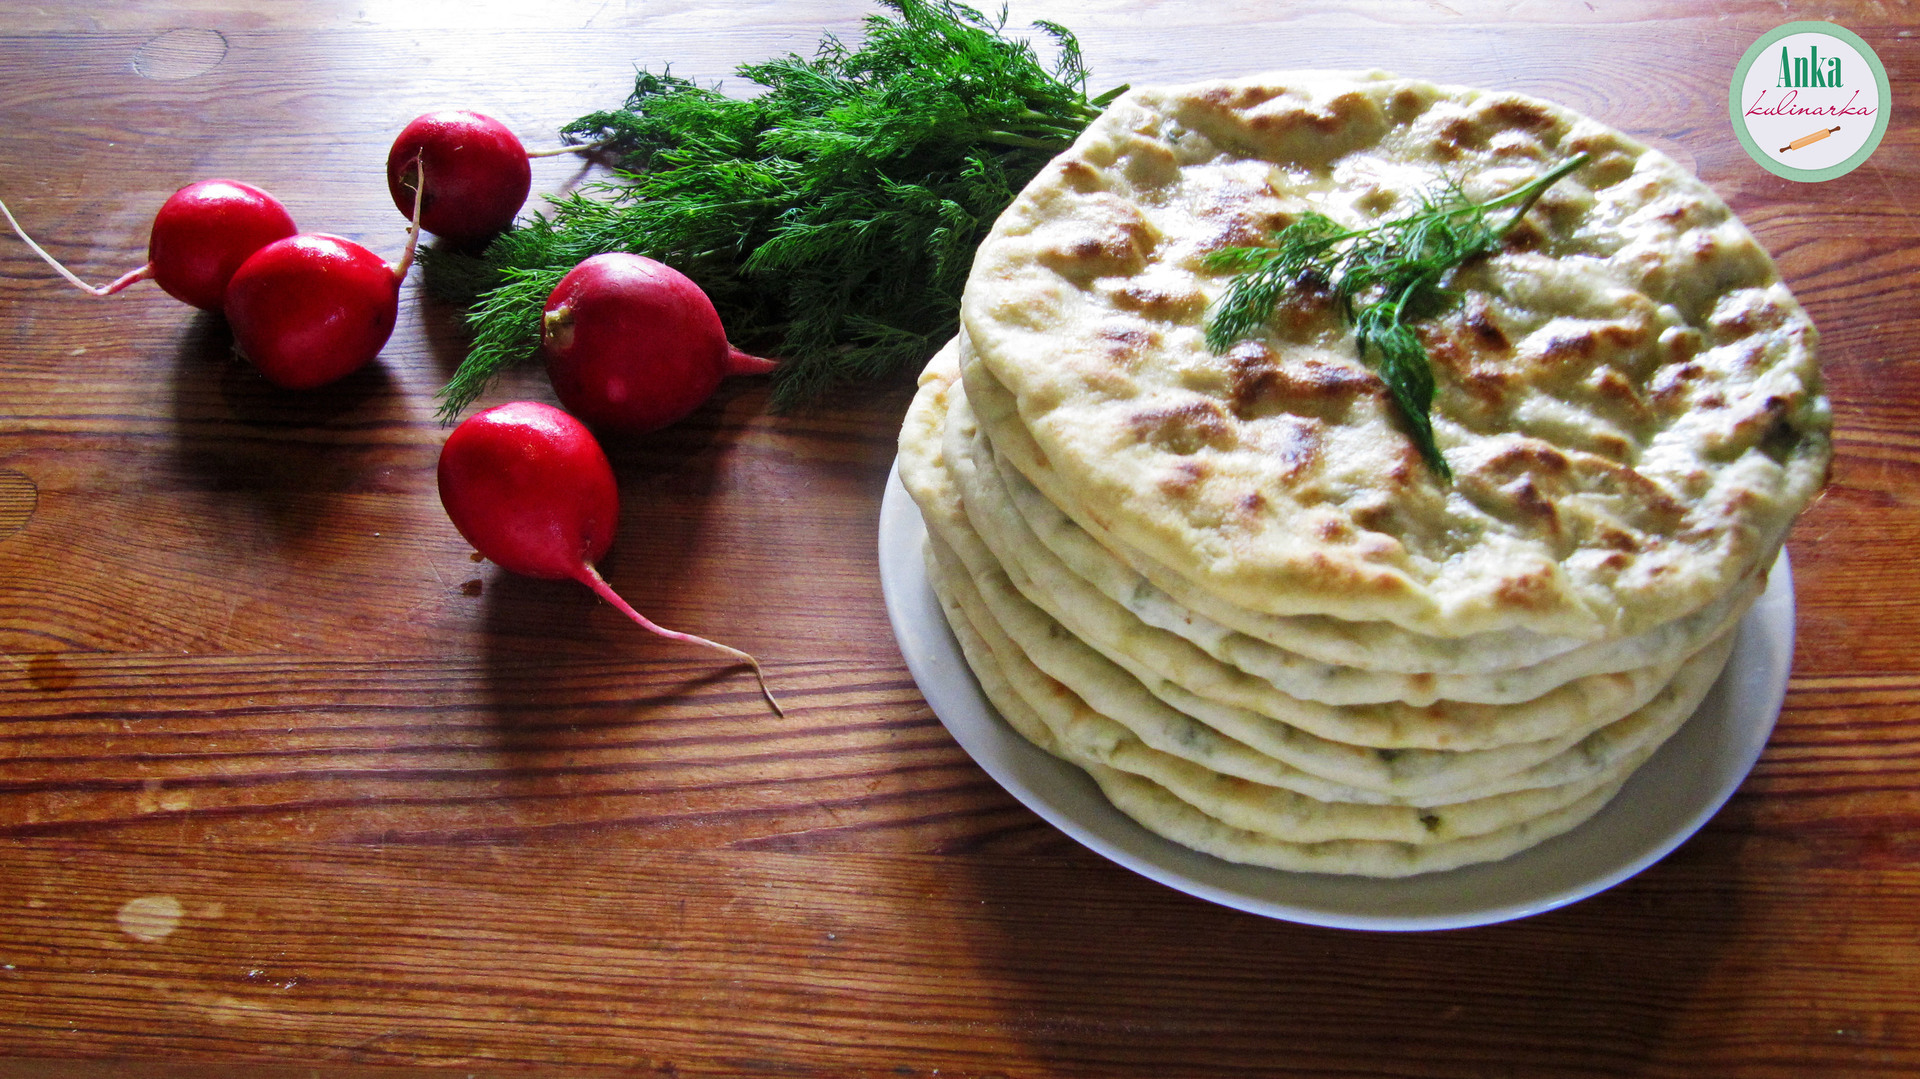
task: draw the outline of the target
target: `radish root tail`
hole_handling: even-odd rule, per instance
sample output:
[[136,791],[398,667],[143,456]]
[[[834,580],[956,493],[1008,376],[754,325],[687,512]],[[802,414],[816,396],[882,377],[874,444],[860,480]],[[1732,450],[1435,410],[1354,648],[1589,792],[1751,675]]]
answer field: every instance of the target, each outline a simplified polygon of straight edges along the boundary
[[598,595],[648,631],[668,639],[698,645],[722,653],[750,666],[766,701],[776,715],[784,718],[785,712],[768,687],[760,662],[746,652],[702,637],[663,628],[640,613],[618,595],[591,564],[583,564],[583,574],[579,579]]
[[131,271],[107,285],[96,290],[88,289],[100,296],[113,295],[133,284],[153,277],[153,268],[151,262],[135,270]]
[[405,168],[411,170],[414,178],[413,190],[414,203],[407,243],[401,259],[391,267],[397,280],[404,281],[416,256],[419,235],[424,186],[424,166],[421,158],[417,155]]
[[764,374],[772,372],[779,366],[777,361],[748,354],[728,343],[728,355],[723,364],[723,373],[728,376]]
[[4,201],[0,201],[0,212],[17,236],[37,255],[74,286],[96,297],[103,297],[114,294],[139,281],[152,277],[152,265],[148,264],[126,274],[105,286],[95,286],[85,282],[61,263],[31,238],[6,206]]

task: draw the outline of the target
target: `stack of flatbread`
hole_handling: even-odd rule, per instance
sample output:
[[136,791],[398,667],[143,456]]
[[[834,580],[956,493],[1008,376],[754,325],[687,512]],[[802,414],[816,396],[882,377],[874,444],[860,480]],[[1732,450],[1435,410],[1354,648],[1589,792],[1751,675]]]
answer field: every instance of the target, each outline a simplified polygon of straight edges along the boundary
[[[1760,590],[1792,520],[1824,482],[1830,447],[1811,324],[1753,238],[1708,188],[1668,158],[1603,125],[1541,100],[1365,74],[1289,73],[1128,93],[1015,199],[975,258],[957,339],[931,361],[902,431],[899,473],[929,526],[929,573],[972,670],[1001,715],[1028,739],[1086,770],[1119,809],[1166,838],[1229,860],[1291,870],[1398,876],[1502,858],[1570,829],[1595,813],[1690,715],[1726,664],[1736,624]],[[1431,419],[1451,480],[1431,469],[1335,305],[1309,281],[1289,290],[1262,333],[1217,354],[1202,340],[1207,311],[1229,282],[1205,257],[1225,247],[1265,244],[1308,210],[1354,227],[1408,215],[1444,183],[1486,202],[1584,152],[1592,161],[1548,190],[1496,253],[1460,266],[1446,282],[1458,300],[1417,325],[1437,383]]]

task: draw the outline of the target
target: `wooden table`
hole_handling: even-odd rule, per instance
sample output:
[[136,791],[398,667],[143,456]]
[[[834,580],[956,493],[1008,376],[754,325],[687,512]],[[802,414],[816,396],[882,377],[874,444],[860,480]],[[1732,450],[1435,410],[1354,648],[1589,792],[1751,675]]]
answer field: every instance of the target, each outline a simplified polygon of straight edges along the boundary
[[[1664,863],[1600,897],[1518,923],[1446,933],[1380,936],[1267,921],[1182,896],[1083,851],[1002,793],[947,736],[908,677],[885,618],[876,571],[876,513],[909,381],[847,391],[825,408],[772,417],[760,386],[741,382],[677,429],[613,448],[626,513],[606,572],[662,623],[719,637],[766,658],[789,715],[770,717],[740,673],[642,634],[579,587],[511,578],[475,560],[437,505],[432,394],[464,352],[458,312],[405,289],[400,328],[376,365],[326,391],[278,393],[230,356],[224,325],[145,286],[108,301],[66,290],[10,239],[0,239],[0,1061],[14,1077],[498,1075],[539,1063],[564,1076],[1854,1076],[1920,1072],[1920,372],[1915,356],[1920,18],[1896,5],[1606,3],[1345,5],[1157,0],[1026,0],[1011,14],[1075,27],[1100,87],[1294,66],[1368,66],[1547,95],[1616,124],[1695,166],[1751,225],[1821,327],[1839,435],[1832,485],[1793,535],[1800,615],[1795,677],[1773,744],[1735,800]],[[139,265],[151,212],[182,183],[230,175],[277,192],[302,224],[398,253],[404,232],[380,178],[386,145],[408,118],[435,107],[477,107],[545,145],[564,121],[622,99],[637,63],[701,79],[859,27],[855,0],[273,3],[259,0],[43,5],[0,0],[0,192],[33,231],[90,281]],[[1765,30],[1796,17],[1837,20],[1874,45],[1894,85],[1893,124],[1876,157],[1845,179],[1798,185],[1759,170],[1730,134],[1724,100],[1734,61]],[[579,181],[572,159],[538,162],[536,192]],[[488,401],[550,393],[532,372],[500,385]]]

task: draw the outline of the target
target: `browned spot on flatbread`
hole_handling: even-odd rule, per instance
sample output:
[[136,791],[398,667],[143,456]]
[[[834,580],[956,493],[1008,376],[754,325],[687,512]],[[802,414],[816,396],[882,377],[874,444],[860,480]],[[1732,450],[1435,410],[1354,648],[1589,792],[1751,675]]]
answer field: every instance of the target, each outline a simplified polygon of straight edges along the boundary
[[1103,180],[1100,172],[1090,164],[1076,158],[1061,158],[1058,166],[1059,174],[1065,186],[1072,190],[1084,193],[1100,190]]
[[1282,467],[1282,476],[1289,480],[1299,480],[1319,458],[1321,452],[1323,422],[1311,418],[1292,416],[1281,416],[1278,424],[1268,424],[1262,427],[1263,445]]
[[1348,517],[1360,527],[1374,532],[1391,533],[1394,529],[1398,514],[1393,504],[1385,500],[1356,504],[1348,509]]
[[1502,250],[1509,253],[1523,253],[1540,251],[1546,246],[1547,237],[1531,216],[1520,221],[1509,231],[1501,242]]
[[1175,501],[1187,501],[1193,499],[1193,493],[1209,471],[1203,462],[1189,459],[1176,462],[1160,478],[1157,485],[1162,492]]
[[1404,594],[1407,590],[1404,580],[1392,574],[1380,572],[1354,560],[1347,551],[1341,551],[1337,557],[1316,551],[1306,560],[1316,587],[1329,587],[1360,595],[1388,596]]
[[1443,320],[1419,325],[1416,329],[1436,371],[1444,371],[1477,402],[1484,406],[1494,406],[1502,402],[1521,379],[1512,361],[1513,343],[1495,320],[1485,297],[1473,295],[1458,313]]
[[1705,376],[1706,370],[1700,363],[1690,361],[1683,364],[1665,367],[1656,373],[1652,385],[1652,397],[1657,401],[1664,402],[1684,391],[1687,383],[1697,380]]
[[1160,142],[1145,138],[1130,140],[1123,156],[1123,171],[1128,181],[1138,188],[1155,188],[1178,182],[1181,176],[1179,159],[1171,148]]
[[1063,276],[1081,282],[1098,276],[1133,274],[1143,267],[1157,240],[1153,229],[1135,205],[1106,193],[1097,193],[1078,201],[1075,214],[1054,216],[1036,235],[1044,241],[1037,254],[1041,262]]
[[1616,462],[1625,462],[1633,452],[1632,444],[1626,439],[1618,435],[1604,432],[1596,432],[1589,435],[1588,447],[1591,452]]
[[[1555,501],[1575,491],[1611,495],[1619,507],[1629,507],[1622,521],[1645,534],[1659,535],[1678,527],[1687,516],[1687,508],[1660,486],[1638,472],[1603,455],[1591,453],[1569,453],[1536,439],[1516,439],[1476,467],[1466,481],[1522,514],[1535,515],[1551,510]],[[1639,550],[1641,543],[1613,526],[1608,526],[1606,546],[1621,550]],[[1545,503],[1544,509],[1533,501],[1535,495]]]
[[1598,191],[1619,183],[1634,174],[1640,152],[1626,149],[1618,132],[1587,128],[1562,144],[1563,151],[1569,154],[1589,154],[1592,160],[1580,169],[1580,182],[1591,190]]
[[1712,212],[1707,203],[1697,196],[1676,195],[1665,198],[1656,203],[1651,216],[1679,230],[1693,228],[1716,219],[1719,215]]
[[[1736,299],[1722,304],[1721,308],[1715,311],[1710,321],[1713,330],[1724,339],[1750,336],[1779,328],[1787,321],[1787,311],[1761,290],[1752,290]],[[1747,342],[1756,353],[1760,351],[1759,342]]]
[[1311,130],[1324,135],[1350,134],[1356,121],[1374,108],[1369,96],[1358,91],[1348,91],[1329,99],[1319,107],[1296,107],[1276,109],[1255,109],[1246,119],[1247,125],[1264,135],[1282,135],[1301,130]]
[[1742,516],[1765,501],[1763,496],[1749,488],[1738,488],[1727,499],[1725,503],[1726,508],[1737,516]]
[[1354,399],[1385,393],[1385,387],[1376,374],[1358,368],[1308,357],[1283,363],[1275,358],[1271,349],[1260,341],[1246,341],[1235,346],[1227,355],[1229,404],[1235,415],[1243,420],[1285,412],[1319,415],[1349,405]]
[[1769,359],[1766,344],[1760,337],[1747,337],[1739,341],[1737,345],[1731,346],[1734,350],[1730,366],[1738,370],[1750,373],[1758,372],[1765,367]]
[[1499,600],[1505,605],[1524,610],[1544,610],[1553,608],[1557,598],[1550,570],[1542,567],[1509,576],[1502,580],[1495,590]]
[[1543,160],[1548,152],[1539,139],[1531,135],[1519,132],[1508,131],[1498,133],[1490,139],[1489,148],[1495,157],[1505,159]]
[[1539,361],[1554,365],[1582,363],[1600,357],[1636,350],[1646,345],[1654,334],[1650,321],[1633,318],[1596,323],[1579,323],[1553,329],[1537,347],[1536,357]]
[[1484,351],[1503,353],[1511,350],[1511,343],[1506,334],[1492,318],[1490,308],[1484,297],[1476,296],[1473,302],[1467,305],[1462,320],[1462,326],[1468,333],[1472,342]]
[[1387,106],[1390,119],[1396,124],[1406,125],[1432,105],[1430,99],[1410,87],[1401,87],[1390,96]]
[[1511,496],[1514,508],[1522,515],[1533,520],[1536,524],[1542,526],[1550,533],[1557,533],[1561,530],[1558,515],[1552,503],[1541,494],[1539,489],[1530,477],[1522,477],[1509,486],[1507,493]]
[[1230,111],[1247,109],[1264,103],[1285,93],[1285,87],[1249,84],[1223,85],[1208,88],[1196,96],[1198,100],[1207,105]]
[[1595,391],[1601,398],[1619,404],[1638,404],[1639,394],[1637,389],[1617,368],[1607,367],[1599,371],[1593,382]]
[[1269,242],[1272,236],[1294,221],[1296,215],[1284,209],[1265,183],[1253,183],[1242,177],[1226,177],[1193,194],[1190,205],[1193,213],[1208,229],[1192,242],[1193,250],[1208,252],[1234,246],[1256,246]]
[[1354,198],[1354,205],[1368,214],[1376,216],[1386,216],[1400,201],[1401,197],[1399,193],[1387,187],[1376,184],[1367,187]]
[[1525,474],[1531,474],[1555,477],[1565,476],[1571,472],[1572,464],[1564,452],[1549,443],[1532,439],[1518,439],[1506,445],[1483,463],[1477,471],[1492,477],[1509,478]]
[[1128,424],[1136,437],[1177,455],[1187,455],[1209,446],[1220,448],[1232,444],[1232,432],[1224,411],[1214,402],[1201,398],[1192,398],[1179,404],[1146,408],[1128,416]]
[[1279,365],[1266,345],[1258,341],[1243,341],[1231,348],[1226,358],[1227,362],[1229,403],[1235,415],[1245,420],[1255,414],[1256,407],[1279,396],[1280,377]]
[[1479,403],[1488,406],[1499,406],[1508,399],[1513,387],[1519,380],[1517,374],[1511,370],[1485,365],[1477,365],[1470,370],[1456,377],[1457,384]]
[[1595,529],[1593,536],[1596,543],[1603,547],[1617,552],[1638,553],[1642,547],[1641,540],[1632,534],[1617,528],[1605,525],[1601,525]]
[[1397,441],[1397,450],[1393,462],[1385,473],[1388,488],[1395,491],[1404,491],[1412,487],[1416,476],[1426,476],[1425,467],[1411,439],[1402,435]]
[[1109,359],[1120,361],[1134,358],[1156,342],[1158,334],[1142,327],[1110,322],[1101,325],[1095,332],[1098,339],[1103,343],[1104,351]]
[[1196,315],[1205,308],[1205,297],[1196,288],[1170,289],[1131,281],[1111,292],[1112,300],[1115,307],[1163,320],[1172,321]]
[[[1591,381],[1592,388],[1599,401],[1616,415],[1623,415],[1636,422],[1646,418],[1649,414],[1646,399],[1637,385],[1616,367],[1608,366],[1599,369]],[[1618,456],[1627,448],[1622,444],[1607,447],[1609,456]],[[1590,440],[1595,444],[1608,438],[1604,432],[1595,432]],[[1618,436],[1611,436],[1611,442],[1624,443]]]
[[1436,145],[1451,150],[1456,150],[1477,146],[1481,136],[1480,128],[1474,121],[1465,116],[1454,116],[1444,121],[1438,128]]
[[1750,398],[1735,408],[1738,414],[1732,425],[1732,434],[1738,446],[1755,446],[1765,449],[1784,450],[1798,441],[1799,433],[1793,422],[1794,401],[1790,397],[1774,394],[1756,402]]
[[1554,114],[1537,102],[1518,98],[1500,98],[1490,103],[1485,110],[1486,114],[1501,127],[1537,131],[1552,127],[1555,122]]

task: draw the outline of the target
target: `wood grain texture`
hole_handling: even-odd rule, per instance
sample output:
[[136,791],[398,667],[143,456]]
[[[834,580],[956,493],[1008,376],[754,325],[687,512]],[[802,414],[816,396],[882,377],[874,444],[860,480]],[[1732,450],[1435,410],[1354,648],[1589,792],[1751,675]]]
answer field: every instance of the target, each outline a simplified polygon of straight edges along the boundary
[[[760,654],[790,714],[769,716],[742,671],[646,636],[576,586],[511,578],[475,560],[437,506],[432,396],[465,347],[456,312],[405,289],[400,328],[374,367],[305,396],[273,390],[231,357],[225,326],[144,286],[107,302],[68,291],[13,241],[0,238],[0,1079],[478,1076],[1020,1076],[1714,1077],[1895,1076],[1920,1073],[1920,359],[1912,283],[1920,277],[1920,59],[1913,13],[1897,5],[1342,3],[1026,0],[1012,19],[1054,18],[1080,32],[1097,85],[1177,80],[1287,66],[1375,67],[1544,94],[1614,123],[1697,168],[1752,226],[1819,325],[1838,429],[1833,481],[1792,539],[1800,618],[1795,675],[1773,743],[1739,796],[1681,851],[1607,895],[1514,924],[1441,934],[1366,935],[1267,922],[1175,894],[1085,852],[1010,800],[947,736],[910,681],[888,627],[876,574],[877,508],[911,379],[849,392],[824,409],[769,416],[763,386],[740,381],[676,429],[611,448],[624,498],[608,578],[653,618]],[[537,144],[574,116],[621,100],[637,63],[734,86],[733,66],[857,31],[867,5],[849,0],[312,3],[164,0],[130,6],[0,4],[0,193],[42,241],[91,281],[141,263],[150,213],[180,184],[222,174],[274,190],[303,224],[397,253],[404,235],[379,174],[388,141],[414,114],[446,106],[493,112]],[[1842,180],[1796,185],[1754,167],[1727,130],[1725,82],[1749,42],[1793,17],[1838,21],[1874,45],[1894,86],[1893,124],[1875,158]],[[537,192],[590,180],[575,161],[535,161]],[[538,372],[520,372],[487,398],[550,397]]]

